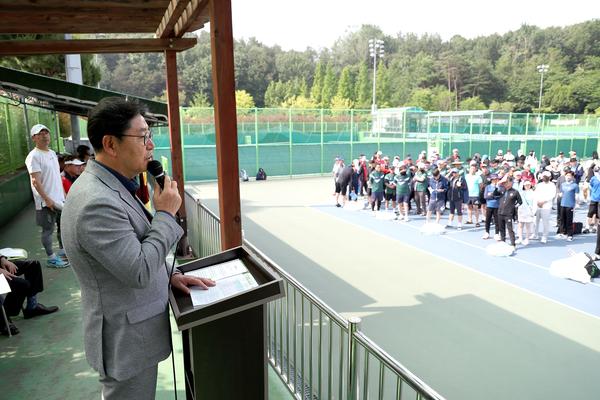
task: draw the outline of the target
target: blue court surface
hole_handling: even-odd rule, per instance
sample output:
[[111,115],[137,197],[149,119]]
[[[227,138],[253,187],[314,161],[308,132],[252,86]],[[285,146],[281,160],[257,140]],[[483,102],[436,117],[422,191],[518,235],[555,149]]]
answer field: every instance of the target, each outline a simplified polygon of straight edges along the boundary
[[[516,254],[508,257],[497,257],[489,255],[486,251],[486,247],[494,243],[493,239],[483,240],[484,226],[475,229],[474,225],[463,225],[463,230],[447,229],[444,234],[432,236],[423,234],[419,231],[425,222],[425,217],[409,215],[410,222],[403,222],[375,218],[371,210],[361,211],[339,208],[332,205],[317,205],[312,208],[329,215],[414,247],[473,271],[496,279],[588,315],[600,318],[600,279],[596,278],[589,285],[553,276],[548,272],[552,261],[569,256],[568,250],[593,254],[596,241],[596,234],[588,234],[576,235],[572,243],[553,237],[557,229],[552,225],[556,218],[554,213],[551,218],[550,235],[546,244],[542,244],[538,241],[531,241],[528,246],[517,246]],[[587,208],[585,204],[576,210],[574,220],[584,222]],[[442,217],[441,223],[446,224],[448,215],[447,211]],[[494,231],[493,225],[490,230],[493,237]],[[380,211],[384,213],[392,213],[392,211]]]

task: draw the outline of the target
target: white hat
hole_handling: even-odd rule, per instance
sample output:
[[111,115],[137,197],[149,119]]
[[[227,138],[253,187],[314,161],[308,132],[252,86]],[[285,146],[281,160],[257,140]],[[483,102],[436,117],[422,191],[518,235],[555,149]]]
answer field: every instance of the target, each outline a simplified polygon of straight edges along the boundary
[[32,137],[38,134],[43,130],[47,130],[49,133],[50,131],[45,125],[41,124],[37,124],[33,126],[30,131],[30,134]]
[[80,160],[76,158],[75,159],[67,161],[63,164],[68,165],[73,165],[78,166],[86,164],[85,162]]

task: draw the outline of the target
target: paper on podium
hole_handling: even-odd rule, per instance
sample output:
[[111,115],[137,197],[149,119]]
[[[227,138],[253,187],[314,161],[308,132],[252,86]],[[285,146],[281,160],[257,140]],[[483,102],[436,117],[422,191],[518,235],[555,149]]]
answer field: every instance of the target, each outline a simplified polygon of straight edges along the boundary
[[216,282],[215,286],[205,290],[198,287],[191,287],[190,292],[192,303],[194,307],[200,306],[212,303],[241,292],[258,286],[256,281],[241,260],[237,259],[197,270],[186,272],[185,275],[212,279]]
[[20,259],[27,258],[28,254],[26,250],[19,248],[3,248],[1,249],[0,250],[0,255],[2,255],[8,258],[9,259]]
[[10,286],[9,286],[8,282],[3,274],[0,274],[0,295],[3,294],[11,292]]

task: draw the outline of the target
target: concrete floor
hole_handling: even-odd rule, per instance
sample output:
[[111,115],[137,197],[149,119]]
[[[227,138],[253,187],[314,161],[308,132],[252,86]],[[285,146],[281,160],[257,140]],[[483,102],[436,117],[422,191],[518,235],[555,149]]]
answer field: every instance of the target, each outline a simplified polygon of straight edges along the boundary
[[[586,399],[599,398],[595,376],[600,360],[600,319],[578,312],[512,285],[467,269],[452,261],[451,255],[442,253],[434,255],[319,212],[310,206],[317,204],[334,204],[332,178],[300,178],[241,183],[243,226],[246,238],[336,310],[346,316],[361,316],[363,332],[448,399]],[[206,204],[218,212],[216,183],[193,185]]]
[[[8,247],[25,248],[29,253],[29,257],[42,261],[45,290],[38,295],[38,301],[46,305],[59,305],[60,311],[47,316],[25,320],[20,316],[12,319],[21,333],[11,338],[0,336],[0,399],[13,400],[79,400],[100,399],[101,389],[96,372],[89,367],[85,359],[81,318],[80,290],[74,274],[70,268],[58,270],[45,267],[45,253],[40,245],[38,228],[35,224],[33,204],[0,230],[0,248]],[[159,363],[159,372],[156,399],[174,399],[171,358]],[[174,347],[177,377],[178,399],[185,398],[183,379],[183,364],[181,338],[172,319]],[[271,399],[287,399],[291,397],[279,378],[269,369],[269,394]]]

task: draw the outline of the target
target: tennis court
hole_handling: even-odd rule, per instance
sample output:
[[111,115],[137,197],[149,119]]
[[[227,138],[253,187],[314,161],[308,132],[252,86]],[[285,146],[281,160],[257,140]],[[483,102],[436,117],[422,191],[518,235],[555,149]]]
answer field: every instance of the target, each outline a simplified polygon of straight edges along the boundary
[[[491,242],[480,239],[483,227],[452,232],[442,236],[422,236],[419,230],[424,221],[414,217],[408,224],[374,218],[371,212],[350,211],[334,207],[331,177],[249,182],[241,184],[243,225],[246,238],[294,276],[324,301],[345,316],[362,317],[362,330],[393,356],[448,399],[596,399],[595,371],[600,361],[600,287],[597,281],[587,285],[552,277],[547,270],[552,260],[567,256],[567,249],[593,251],[596,235],[580,235],[571,243],[551,238],[546,246],[535,242],[512,257],[502,258],[487,256],[485,246]],[[192,185],[208,206],[216,211],[216,183],[203,183]],[[582,210],[578,210],[576,220],[582,221]]]

